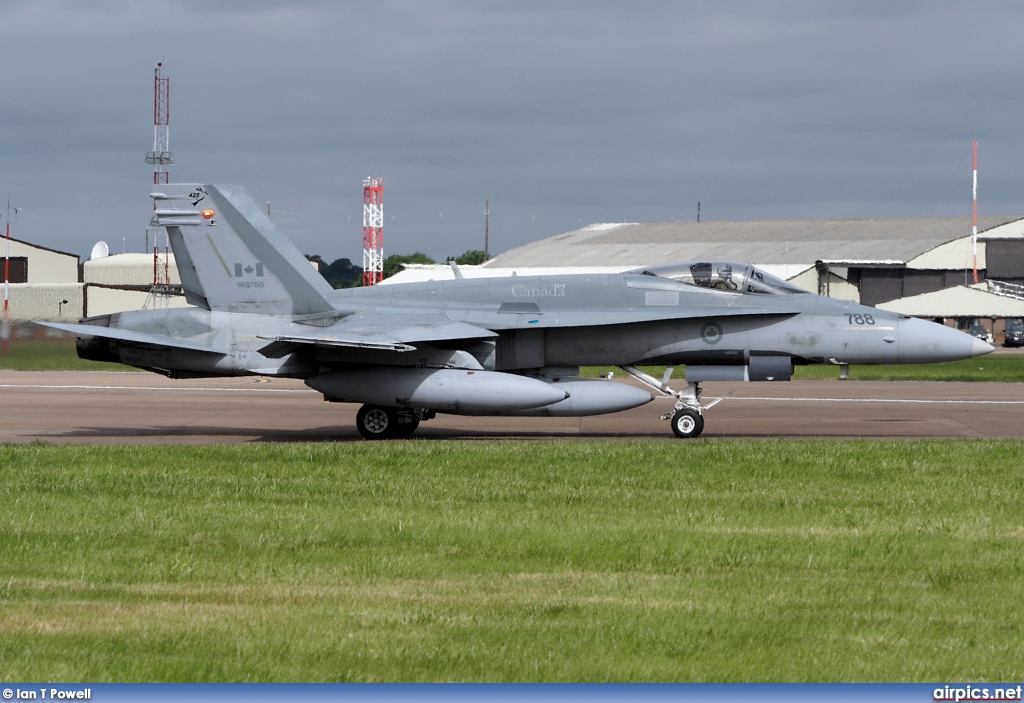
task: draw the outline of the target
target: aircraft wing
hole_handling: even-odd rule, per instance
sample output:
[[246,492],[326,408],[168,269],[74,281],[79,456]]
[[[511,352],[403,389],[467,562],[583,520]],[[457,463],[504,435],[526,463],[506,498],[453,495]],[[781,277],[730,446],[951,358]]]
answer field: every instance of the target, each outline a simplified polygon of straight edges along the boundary
[[492,338],[498,336],[495,332],[471,324],[450,320],[445,314],[429,313],[422,314],[396,313],[359,313],[350,315],[339,322],[315,333],[259,336],[271,342],[259,352],[269,358],[280,358],[305,345],[383,350],[403,352],[415,350],[415,342],[442,342]]
[[46,322],[35,322],[37,324],[73,333],[80,336],[93,336],[144,344],[162,348],[179,349],[219,354],[223,354],[226,352],[211,347],[192,343],[163,335],[141,332],[119,328],[114,328],[96,325],[58,323]]

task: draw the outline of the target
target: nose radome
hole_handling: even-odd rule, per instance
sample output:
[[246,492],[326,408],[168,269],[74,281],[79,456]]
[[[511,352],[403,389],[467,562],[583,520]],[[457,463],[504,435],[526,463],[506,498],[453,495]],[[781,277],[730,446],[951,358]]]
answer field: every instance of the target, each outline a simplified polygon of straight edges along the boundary
[[940,324],[915,318],[901,318],[899,322],[899,363],[929,363],[967,359],[991,352],[994,348],[985,342],[965,333]]
[[994,351],[995,347],[992,345],[980,339],[975,338],[972,348],[972,357],[977,357]]

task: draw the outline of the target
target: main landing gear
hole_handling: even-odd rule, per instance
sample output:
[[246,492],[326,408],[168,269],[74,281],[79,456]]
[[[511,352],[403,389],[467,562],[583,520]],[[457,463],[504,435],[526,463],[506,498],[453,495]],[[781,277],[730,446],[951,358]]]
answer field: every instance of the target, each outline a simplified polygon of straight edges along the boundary
[[375,440],[407,438],[415,432],[421,420],[428,419],[434,415],[427,411],[368,405],[363,405],[357,413],[356,423],[359,433],[366,439]]
[[620,366],[621,369],[646,385],[664,394],[675,398],[676,402],[672,411],[661,416],[661,420],[670,420],[672,430],[676,437],[686,439],[698,437],[704,429],[703,411],[712,407],[725,398],[719,398],[705,406],[700,404],[701,390],[697,382],[689,382],[683,391],[675,391],[667,384],[675,369],[674,365],[667,367],[664,376],[660,381],[632,366]]

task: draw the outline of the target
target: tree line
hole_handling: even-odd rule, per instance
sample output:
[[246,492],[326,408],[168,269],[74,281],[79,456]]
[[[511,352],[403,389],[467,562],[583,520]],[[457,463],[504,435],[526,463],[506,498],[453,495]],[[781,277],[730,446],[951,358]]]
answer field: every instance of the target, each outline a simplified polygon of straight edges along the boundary
[[[307,255],[309,260],[317,263],[322,276],[334,289],[357,287],[362,285],[363,268],[352,263],[349,258],[339,258],[328,264],[320,255]],[[395,254],[385,258],[383,264],[384,278],[389,278],[399,272],[404,264],[436,264],[436,260],[421,252],[416,252],[411,254]],[[445,263],[453,261],[459,265],[480,265],[488,259],[483,250],[469,250],[458,256],[448,256]]]

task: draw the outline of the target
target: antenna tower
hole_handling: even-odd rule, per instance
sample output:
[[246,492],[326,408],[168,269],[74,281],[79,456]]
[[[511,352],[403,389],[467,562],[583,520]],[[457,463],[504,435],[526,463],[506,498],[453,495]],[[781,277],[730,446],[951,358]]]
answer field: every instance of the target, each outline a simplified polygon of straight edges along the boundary
[[[162,77],[162,62],[157,64],[154,70],[154,137],[153,148],[145,155],[145,162],[153,166],[153,184],[169,184],[169,166],[173,164],[173,155],[169,147],[169,78]],[[147,249],[150,231],[153,233],[154,285],[162,283],[169,284],[168,252],[165,245],[165,259],[162,272],[159,263],[158,239],[161,228],[156,225],[155,213],[147,232]],[[156,208],[156,201],[154,201],[154,211]]]
[[363,237],[363,286],[373,286],[383,279],[383,178],[364,178]]
[[162,63],[158,63],[155,68],[154,89],[154,138],[153,149],[146,154],[145,162],[154,166],[153,184],[169,184],[169,166],[173,164],[173,154],[169,148],[169,78],[163,78],[161,74]]
[[973,258],[973,282],[978,284],[977,251],[977,153],[978,143],[973,141],[973,180],[972,195],[973,215],[972,236]]

